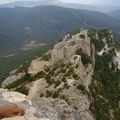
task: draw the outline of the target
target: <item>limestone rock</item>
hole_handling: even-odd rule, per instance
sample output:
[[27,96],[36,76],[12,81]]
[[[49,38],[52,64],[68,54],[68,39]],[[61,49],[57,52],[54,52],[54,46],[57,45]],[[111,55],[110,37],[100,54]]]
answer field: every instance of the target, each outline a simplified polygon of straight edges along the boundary
[[[8,102],[12,103],[16,103],[17,104],[25,110],[25,115],[22,117],[17,116],[19,117],[10,118],[6,118],[2,120],[50,120],[45,117],[45,118],[40,117],[42,118],[38,118],[33,115],[36,113],[36,109],[34,108],[32,104],[34,104],[29,100],[28,100],[27,96],[21,94],[16,92],[9,92],[8,90],[0,89],[0,102],[1,104],[10,103]],[[2,103],[1,102],[1,101],[5,101]]]
[[7,77],[2,84],[3,89],[4,88],[10,84],[11,84],[20,79],[26,74],[24,73],[20,73],[16,75],[14,74]]
[[[22,117],[18,117],[2,119],[5,120],[94,120],[94,119],[89,112],[89,102],[86,96],[85,95],[81,95],[80,93],[75,91],[76,94],[72,94],[74,90],[72,89],[63,92],[70,99],[71,103],[71,105],[68,105],[65,101],[60,99],[44,98],[40,98],[33,101],[30,101],[27,96],[21,94],[16,92],[9,92],[8,90],[0,89],[0,101],[5,101],[5,103],[8,102],[12,102],[17,104],[25,110],[25,115]],[[78,109],[75,109],[76,108]]]
[[44,92],[45,89],[48,85],[45,80],[46,79],[42,79],[35,81],[33,87],[32,86],[29,92],[28,98],[30,99],[34,99],[41,96],[39,95],[43,92]]
[[120,52],[116,50],[116,56],[114,58],[114,62],[118,69],[120,70]]
[[50,120],[46,118],[38,118],[32,117],[28,118],[24,117],[14,117],[10,118],[6,118],[2,120]]
[[[88,36],[87,30],[84,30],[79,33],[78,34],[71,37],[69,35],[65,36],[64,40],[61,42],[55,45],[53,50],[49,53],[51,53],[51,57],[49,61],[44,61],[40,59],[41,58],[32,61],[29,68],[28,69],[28,74],[29,74],[33,77],[38,73],[45,70],[45,68],[49,67],[49,68],[52,72],[53,73],[49,76],[51,80],[55,80],[50,84],[46,83],[46,82],[45,78],[40,79],[33,82],[33,86],[30,89],[28,97],[21,94],[19,94],[15,92],[4,91],[0,92],[0,96],[3,100],[16,103],[21,106],[26,110],[26,112],[25,116],[20,118],[21,120],[25,118],[25,119],[42,120],[44,118],[51,120],[94,120],[94,118],[89,110],[90,102],[86,94],[83,94],[82,91],[77,89],[77,85],[81,84],[81,85],[85,86],[86,90],[89,91],[88,87],[91,83],[91,78],[93,74],[94,70],[95,62],[95,48],[93,44],[91,44],[90,39]],[[81,48],[88,56],[89,56],[93,59],[93,63],[91,64],[83,65],[80,55],[76,55],[76,51]],[[61,61],[59,60],[63,60],[66,65],[62,66],[62,68],[58,67],[58,68],[52,71],[52,70],[52,64],[54,66],[56,62]],[[65,76],[67,72],[69,72],[69,71],[70,66],[74,71],[71,75]],[[52,95],[48,98],[44,98],[46,91],[49,91]],[[57,98],[53,99],[52,96],[55,91],[58,96]],[[77,80],[72,76],[75,74],[77,75],[79,79]],[[64,72],[59,71],[62,69],[66,69],[64,74]],[[43,92],[43,96],[41,99],[40,96]],[[49,71],[45,73],[49,74]],[[65,78],[65,81],[62,79]],[[67,64],[70,63],[70,65]]]
[[34,59],[31,63],[30,67],[28,69],[28,73],[34,76],[35,75],[39,72],[44,70],[45,68],[50,66],[50,62],[46,61],[35,60]]
[[[90,47],[90,39],[87,34],[87,30],[85,30],[81,32],[76,35],[72,36],[73,37],[66,41],[63,41],[55,45],[51,55],[51,59],[53,64],[60,60],[66,60],[67,62],[70,61],[71,58],[74,54],[75,56],[76,51],[78,48],[82,48],[84,52],[88,54],[89,56],[91,55],[90,50],[91,52]],[[83,38],[79,37],[82,35],[85,37]]]

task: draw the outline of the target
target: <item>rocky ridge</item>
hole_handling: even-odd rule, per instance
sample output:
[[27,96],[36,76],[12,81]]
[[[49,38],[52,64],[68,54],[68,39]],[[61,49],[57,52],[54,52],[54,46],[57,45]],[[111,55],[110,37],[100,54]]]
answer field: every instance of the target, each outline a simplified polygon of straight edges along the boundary
[[[101,120],[112,119],[118,117],[119,115],[113,113],[119,111],[119,104],[120,100],[118,99],[116,103],[116,109],[114,109],[114,101],[109,104],[105,103],[105,99],[111,102],[112,96],[106,95],[106,91],[110,91],[109,84],[116,85],[112,80],[111,83],[107,83],[106,79],[111,80],[108,76],[115,78],[119,82],[115,77],[117,75],[119,79],[119,68],[120,64],[119,59],[119,48],[113,40],[112,31],[110,30],[81,30],[71,34],[66,35],[64,39],[59,43],[54,46],[53,50],[48,51],[48,52],[39,58],[32,61],[27,68],[23,66],[17,70],[11,75],[3,82],[2,87],[9,89],[13,91],[17,91],[28,95],[24,101],[32,101],[32,105],[28,104],[35,109],[34,113],[30,112],[35,119],[41,119],[45,118],[51,120],[86,120],[103,119]],[[22,78],[11,81],[11,76],[17,76],[22,73],[24,73]],[[103,109],[100,111],[96,112],[98,109]],[[119,93],[115,96],[119,97]],[[29,111],[29,107],[25,109]],[[113,86],[112,90],[114,93],[113,88],[116,86]],[[21,106],[22,102],[19,102]],[[101,111],[105,111],[102,114]],[[30,115],[26,113],[28,117]],[[104,75],[105,71],[107,73]],[[106,78],[101,77],[105,76]],[[104,103],[104,107],[102,106]]]

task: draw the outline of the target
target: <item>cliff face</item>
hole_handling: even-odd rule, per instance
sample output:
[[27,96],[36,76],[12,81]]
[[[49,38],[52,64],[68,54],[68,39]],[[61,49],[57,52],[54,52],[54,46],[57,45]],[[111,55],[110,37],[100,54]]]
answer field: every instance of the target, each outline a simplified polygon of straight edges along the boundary
[[[15,71],[3,82],[2,87],[9,89],[13,91],[17,91],[28,95],[29,96],[24,96],[24,100],[21,96],[21,101],[11,101],[16,102],[22,105],[23,101],[27,101],[29,107],[25,109],[27,110],[26,115],[29,119],[30,114],[35,119],[41,119],[45,118],[49,120],[90,120],[99,119],[106,120],[108,119],[117,120],[116,118],[120,116],[116,113],[119,111],[119,86],[115,86],[120,83],[119,67],[120,66],[119,59],[119,46],[113,40],[112,34],[110,30],[103,30],[99,31],[95,30],[82,30],[76,33],[66,35],[62,42],[59,43],[54,46],[53,50],[48,51],[48,52],[39,58],[34,60],[30,63],[29,67],[24,67],[28,65],[22,66]],[[111,101],[115,93],[117,95],[115,96],[116,104]],[[13,94],[8,92],[6,96],[9,96],[6,100],[11,99],[9,95],[9,94]],[[105,93],[112,91],[114,94],[111,95]],[[29,111],[30,109],[34,109],[34,112]],[[20,98],[17,96],[13,96],[16,98]],[[109,105],[106,101],[110,101]],[[11,80],[12,76],[15,78]],[[22,74],[19,78],[18,76]],[[15,95],[18,93],[13,93]],[[112,86],[111,88],[108,86]],[[111,80],[114,79],[114,81]],[[103,113],[100,112],[103,111]]]
[[65,60],[66,62],[70,61],[72,57],[76,54],[77,49],[81,48],[83,51],[84,52],[90,56],[91,56],[91,48],[90,48],[91,46],[90,41],[90,37],[88,37],[87,30],[84,30],[79,33],[75,35],[74,35],[71,37],[67,35],[68,36],[64,38],[63,41],[55,45],[53,50],[52,52],[51,59],[53,64],[59,61],[60,60]]

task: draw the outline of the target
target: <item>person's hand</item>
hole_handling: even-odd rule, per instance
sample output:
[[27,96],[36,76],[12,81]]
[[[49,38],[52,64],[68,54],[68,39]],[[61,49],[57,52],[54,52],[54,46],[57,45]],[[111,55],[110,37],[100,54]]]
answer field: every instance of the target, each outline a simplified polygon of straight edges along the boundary
[[17,105],[13,103],[8,103],[10,104],[7,104],[0,106],[0,117],[5,118],[9,117],[22,116],[24,115],[24,110]]

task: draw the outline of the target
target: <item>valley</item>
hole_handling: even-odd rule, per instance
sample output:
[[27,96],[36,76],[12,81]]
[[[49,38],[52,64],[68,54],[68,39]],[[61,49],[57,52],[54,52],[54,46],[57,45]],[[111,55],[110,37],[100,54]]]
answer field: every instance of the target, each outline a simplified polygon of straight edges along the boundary
[[50,46],[46,45],[44,46],[42,46],[38,48],[33,49],[28,51],[29,50],[25,51],[22,51],[14,53],[14,57],[13,54],[10,55],[6,57],[5,55],[1,55],[0,58],[0,84],[6,77],[7,76],[8,76],[10,72],[11,71],[15,69],[21,65],[27,62],[29,62],[33,59],[36,58],[36,57],[41,55],[49,49],[50,49]]
[[109,28],[113,29],[113,32],[115,40],[119,41],[120,31],[120,24],[118,19],[113,17],[108,16],[107,14],[93,11],[84,10],[80,10],[68,8],[59,7],[55,6],[37,6],[39,7],[28,8],[24,7],[6,8],[0,8],[0,61],[0,81],[3,81],[3,78],[7,76],[11,70],[15,69],[17,67],[23,63],[27,60],[29,61],[37,55],[40,55],[37,53],[41,53],[42,49],[48,49],[43,45],[47,44],[47,46],[52,46],[56,43],[60,41],[66,33],[70,33],[71,31],[75,32],[76,31],[81,27],[86,28]]
[[39,6],[37,7],[29,8],[25,7],[5,8],[0,8],[0,19],[1,17],[0,24],[0,55],[4,52],[13,51],[15,51],[21,48],[24,44],[24,42],[36,41],[42,43],[48,44],[50,43],[54,44],[55,43],[59,40],[67,33],[72,31],[77,28],[83,27],[84,28],[110,28],[112,29],[115,36],[116,40],[119,40],[120,24],[118,19],[110,16],[104,13],[103,13],[92,11],[75,9],[59,7],[57,6]]

